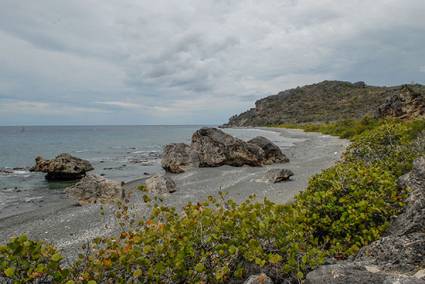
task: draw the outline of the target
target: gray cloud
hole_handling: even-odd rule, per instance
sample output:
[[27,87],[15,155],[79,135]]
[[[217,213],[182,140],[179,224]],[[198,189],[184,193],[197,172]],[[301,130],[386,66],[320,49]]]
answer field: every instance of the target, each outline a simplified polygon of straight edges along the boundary
[[278,0],[256,1],[205,0],[159,0],[155,1],[117,0],[79,0],[71,1],[53,0],[31,1],[0,0],[0,124],[54,124],[133,123],[221,123],[231,115],[252,107],[255,99],[288,88],[328,79],[363,80],[371,84],[396,84],[413,81],[424,83],[425,57],[425,19],[422,14],[425,9],[425,1],[379,0],[375,1],[359,0],[340,1],[328,0]]

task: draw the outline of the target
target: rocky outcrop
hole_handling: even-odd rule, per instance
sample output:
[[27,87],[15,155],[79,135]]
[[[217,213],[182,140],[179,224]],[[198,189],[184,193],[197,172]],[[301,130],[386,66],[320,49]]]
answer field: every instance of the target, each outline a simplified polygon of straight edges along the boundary
[[289,160],[282,152],[280,148],[271,141],[268,139],[262,136],[258,136],[248,141],[248,143],[254,144],[262,148],[265,154],[264,163],[267,164],[280,163],[284,163],[289,162]]
[[[227,124],[222,127],[227,127],[264,126],[268,125],[288,123],[298,123],[321,122],[360,118],[367,114],[373,115],[378,107],[384,103],[387,98],[399,94],[404,86],[384,87],[369,86],[362,82],[353,83],[340,81],[324,81],[319,83],[290,89],[268,97],[256,101],[255,107],[238,115],[232,116]],[[415,93],[425,95],[425,86],[415,84],[407,86]]]
[[399,93],[394,95],[390,97],[377,109],[376,116],[380,118],[387,117],[393,117],[402,119],[406,119],[419,117],[425,115],[425,93],[417,92],[407,85],[402,87]]
[[278,183],[284,181],[288,181],[294,174],[291,170],[287,169],[272,169],[268,171],[267,171],[264,177],[264,180],[268,181],[266,182]]
[[273,284],[273,282],[270,277],[263,273],[256,275],[252,275],[243,283],[246,284]]
[[257,145],[248,143],[232,136],[216,128],[202,128],[194,133],[192,137],[192,143],[191,147],[195,157],[200,167],[216,167],[224,165],[239,166],[247,165],[252,166],[260,166],[263,164],[265,157],[264,151]]
[[55,158],[51,160],[45,160],[40,156],[35,159],[36,165],[29,170],[36,172],[42,172],[47,173],[46,178],[48,180],[75,180],[80,179],[85,176],[87,172],[93,170],[92,165],[88,161],[78,158],[74,157],[66,153],[64,153],[59,155]]
[[168,172],[175,173],[182,173],[186,171],[188,167],[190,167],[192,163],[191,151],[191,147],[184,143],[175,143],[164,146],[163,156],[161,162],[162,167]]
[[169,177],[167,176],[156,175],[151,177],[145,181],[145,186],[147,191],[153,193],[157,194],[172,193],[176,191],[176,185],[174,181]]
[[411,172],[407,175],[402,177],[399,182],[401,186],[407,186],[410,190],[410,194],[404,212],[395,219],[383,237],[367,246],[363,247],[353,261],[323,266],[309,273],[306,279],[306,283],[425,283],[425,180],[425,156],[415,161]]
[[78,199],[80,204],[96,203],[100,202],[103,203],[110,202],[125,195],[122,187],[120,183],[113,181],[107,179],[101,176],[88,174],[84,177],[77,183],[73,186],[66,188],[66,192],[72,197]]

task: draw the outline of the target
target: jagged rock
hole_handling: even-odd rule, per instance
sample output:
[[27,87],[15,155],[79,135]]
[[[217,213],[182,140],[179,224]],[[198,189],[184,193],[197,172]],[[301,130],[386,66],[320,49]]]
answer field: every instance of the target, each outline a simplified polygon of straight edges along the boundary
[[291,170],[287,169],[271,169],[265,173],[264,180],[269,181],[267,182],[278,183],[284,181],[288,181],[294,174]]
[[411,88],[406,85],[402,87],[399,93],[392,96],[387,99],[382,105],[378,107],[375,116],[379,118],[388,117],[394,117],[403,119],[408,118],[414,118],[419,117],[425,115],[425,94],[416,92]]
[[164,149],[163,156],[161,162],[162,167],[167,171],[173,173],[180,173],[185,172],[188,167],[192,164],[191,150],[190,146],[184,143],[174,143],[165,146]]
[[270,277],[263,273],[262,273],[258,275],[252,275],[243,283],[246,284],[273,284],[273,282]]
[[388,283],[411,284],[424,284],[424,280],[418,278],[414,276],[412,276],[381,271],[378,267],[359,263],[340,263],[342,264],[326,265],[321,267],[307,274],[305,284],[344,284],[348,283],[363,284],[384,284]]
[[45,160],[39,156],[35,159],[36,163],[35,166],[30,169],[30,171],[47,173],[46,178],[48,180],[75,180],[80,179],[85,176],[87,172],[93,170],[92,165],[88,161],[78,158],[74,157],[66,153],[64,153],[59,155],[55,158],[51,160]]
[[101,202],[109,202],[114,200],[114,199],[123,197],[124,193],[122,188],[121,183],[109,180],[101,176],[88,174],[84,177],[78,182],[74,185],[65,189],[66,192],[73,197],[78,199],[80,204],[94,203]]
[[145,181],[145,186],[147,190],[147,191],[158,194],[171,193],[175,192],[176,190],[176,185],[174,181],[169,177],[167,176],[156,175],[151,177]]
[[395,283],[425,283],[425,279],[420,271],[424,269],[425,265],[425,157],[421,157],[414,161],[412,170],[408,175],[402,176],[399,180],[399,185],[405,187],[409,187],[410,193],[404,212],[397,217],[386,232],[384,237],[362,248],[352,262],[345,262],[321,267],[309,273],[306,279],[306,283]]
[[268,139],[262,136],[258,136],[248,141],[248,143],[254,144],[262,148],[265,154],[265,159],[264,163],[267,164],[280,163],[284,163],[289,162],[289,160],[282,152],[280,148],[271,141]]
[[194,133],[192,137],[192,145],[191,145],[195,158],[199,164],[200,167],[215,167],[224,165],[239,166],[247,165],[254,166],[261,166],[264,161],[264,151],[259,146],[245,142],[226,133],[216,128],[202,128]]

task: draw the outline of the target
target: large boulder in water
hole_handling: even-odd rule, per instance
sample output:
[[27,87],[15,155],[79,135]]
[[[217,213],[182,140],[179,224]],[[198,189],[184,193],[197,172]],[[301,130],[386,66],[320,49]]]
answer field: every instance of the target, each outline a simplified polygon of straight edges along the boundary
[[174,143],[165,146],[161,162],[162,167],[168,172],[175,173],[181,173],[185,171],[190,166],[192,162],[191,155],[191,150],[190,146],[184,143]]
[[289,159],[283,154],[281,150],[278,146],[268,139],[262,136],[258,136],[248,141],[248,143],[254,144],[262,148],[265,154],[265,159],[264,163],[268,164],[279,163],[284,163],[289,162]]
[[175,183],[170,177],[166,176],[158,175],[154,175],[145,181],[145,186],[147,191],[152,193],[159,194],[172,193],[176,191],[176,185]]
[[263,149],[256,145],[248,143],[232,136],[216,128],[202,128],[194,133],[192,137],[192,149],[200,167],[216,167],[224,165],[239,166],[247,165],[252,166],[261,166],[263,163],[265,155]]
[[109,180],[104,177],[90,174],[82,178],[79,182],[74,185],[65,189],[66,192],[73,197],[78,199],[80,204],[103,202],[110,202],[116,199],[121,198],[125,195],[122,187],[120,183],[115,181]]
[[80,179],[85,176],[87,172],[93,170],[92,165],[88,161],[78,158],[74,157],[66,153],[64,153],[59,155],[55,158],[51,160],[45,160],[40,156],[35,159],[36,165],[29,170],[36,172],[42,172],[47,173],[46,178],[48,180],[76,180]]

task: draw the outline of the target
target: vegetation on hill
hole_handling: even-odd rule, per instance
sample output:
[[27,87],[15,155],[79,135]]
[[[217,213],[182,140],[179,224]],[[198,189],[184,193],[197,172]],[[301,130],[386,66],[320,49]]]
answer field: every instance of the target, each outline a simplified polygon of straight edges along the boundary
[[[425,96],[425,86],[417,84],[389,87],[385,87],[369,86],[362,82],[353,83],[340,81],[324,81],[319,83],[287,90],[279,93],[259,100],[255,103],[255,107],[241,114],[231,117],[228,123],[223,127],[233,127],[256,126],[273,125],[287,123],[297,123],[326,122],[337,121],[347,119],[359,119],[366,115],[374,115],[381,105],[385,103],[387,99],[397,96],[407,88],[413,93],[418,95]],[[400,100],[392,100],[399,104],[405,100]],[[392,107],[395,105],[388,105]]]
[[0,247],[0,278],[15,283],[23,283],[45,280],[62,283],[240,283],[252,273],[263,271],[279,283],[286,279],[293,281],[301,281],[309,271],[323,263],[329,258],[343,259],[355,253],[363,246],[377,239],[387,228],[393,216],[399,214],[404,204],[407,192],[397,187],[397,177],[409,171],[414,158],[424,153],[424,143],[417,140],[424,139],[425,121],[420,120],[405,122],[365,118],[359,121],[346,121],[321,125],[301,125],[304,129],[324,132],[349,138],[353,141],[340,162],[312,178],[305,191],[297,195],[292,204],[276,204],[268,200],[258,201],[253,197],[239,204],[225,198],[225,194],[194,204],[187,204],[182,213],[161,204],[160,200],[147,193],[144,198],[151,210],[149,215],[134,226],[126,204],[121,204],[117,213],[123,222],[123,232],[117,237],[97,239],[88,246],[75,262],[67,266],[59,252],[48,244],[32,241],[23,236],[15,238]]

